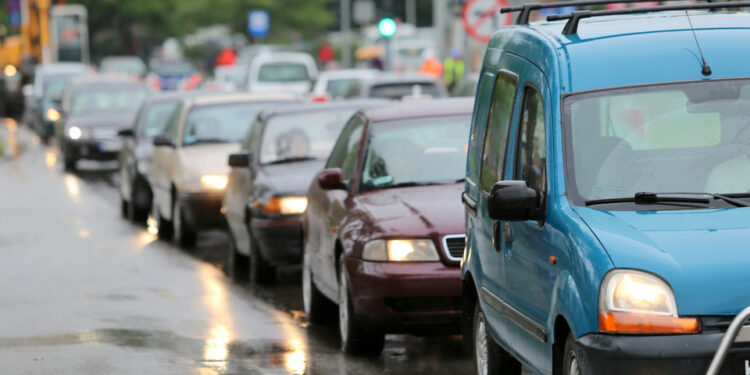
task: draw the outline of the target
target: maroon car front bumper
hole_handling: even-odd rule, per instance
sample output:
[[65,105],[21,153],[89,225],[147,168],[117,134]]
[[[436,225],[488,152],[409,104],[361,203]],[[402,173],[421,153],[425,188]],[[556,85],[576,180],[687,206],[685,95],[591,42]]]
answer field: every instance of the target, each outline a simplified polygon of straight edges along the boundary
[[403,263],[391,262],[372,262],[354,258],[346,258],[346,265],[349,276],[353,299],[354,309],[360,322],[367,330],[388,333],[433,334],[456,333],[460,332],[461,300],[460,268],[446,266],[440,262]]

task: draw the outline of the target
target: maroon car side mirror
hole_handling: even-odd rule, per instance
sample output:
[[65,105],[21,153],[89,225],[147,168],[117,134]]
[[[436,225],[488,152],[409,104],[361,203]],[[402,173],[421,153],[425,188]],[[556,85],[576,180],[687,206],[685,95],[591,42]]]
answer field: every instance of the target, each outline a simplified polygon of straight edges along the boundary
[[344,182],[341,170],[336,168],[322,170],[318,175],[317,180],[318,184],[322,190],[345,190],[346,186]]

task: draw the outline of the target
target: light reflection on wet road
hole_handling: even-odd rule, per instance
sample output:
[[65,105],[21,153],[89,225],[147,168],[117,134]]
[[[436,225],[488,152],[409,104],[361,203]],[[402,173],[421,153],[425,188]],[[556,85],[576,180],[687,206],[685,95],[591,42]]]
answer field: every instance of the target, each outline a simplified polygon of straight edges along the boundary
[[226,240],[222,232],[211,232],[201,236],[196,250],[189,253],[157,239],[152,228],[140,228],[120,219],[117,187],[112,165],[84,164],[78,174],[63,173],[55,148],[39,145],[38,139],[19,125],[0,126],[6,157],[0,159],[0,194],[3,198],[0,208],[0,286],[0,361],[3,374],[106,374],[111,373],[222,374],[470,374],[471,361],[462,351],[460,337],[426,338],[389,335],[384,353],[378,358],[349,357],[340,353],[336,327],[309,327],[302,312],[298,267],[281,270],[279,284],[265,288],[249,288],[231,283],[221,271],[225,258]]

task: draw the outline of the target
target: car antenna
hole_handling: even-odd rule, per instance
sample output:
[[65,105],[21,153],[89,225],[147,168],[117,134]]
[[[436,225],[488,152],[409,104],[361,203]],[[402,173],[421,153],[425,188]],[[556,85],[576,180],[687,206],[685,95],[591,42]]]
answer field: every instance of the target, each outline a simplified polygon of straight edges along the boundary
[[709,76],[713,73],[706,61],[699,42],[694,28],[689,15],[688,10],[685,10],[686,16],[688,21],[698,49],[703,66],[702,71],[703,76]]

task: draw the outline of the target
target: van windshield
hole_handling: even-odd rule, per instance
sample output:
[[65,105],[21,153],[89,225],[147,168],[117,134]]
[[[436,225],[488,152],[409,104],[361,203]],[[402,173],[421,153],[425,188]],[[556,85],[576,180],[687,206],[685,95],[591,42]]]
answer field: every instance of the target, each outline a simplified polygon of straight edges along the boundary
[[741,196],[750,193],[750,80],[715,80],[655,85],[606,90],[571,95],[564,99],[567,188],[576,204],[597,200],[630,197],[642,192],[658,193],[677,192],[706,193]]

